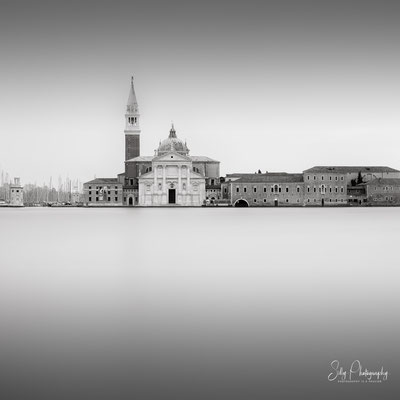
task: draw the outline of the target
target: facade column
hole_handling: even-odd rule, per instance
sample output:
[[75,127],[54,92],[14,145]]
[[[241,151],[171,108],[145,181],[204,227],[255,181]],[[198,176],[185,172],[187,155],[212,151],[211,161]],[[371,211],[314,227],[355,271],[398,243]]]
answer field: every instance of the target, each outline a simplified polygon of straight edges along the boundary
[[178,186],[180,192],[182,190],[181,181],[181,165],[178,165]]
[[167,166],[163,165],[163,192],[166,192],[166,167]]

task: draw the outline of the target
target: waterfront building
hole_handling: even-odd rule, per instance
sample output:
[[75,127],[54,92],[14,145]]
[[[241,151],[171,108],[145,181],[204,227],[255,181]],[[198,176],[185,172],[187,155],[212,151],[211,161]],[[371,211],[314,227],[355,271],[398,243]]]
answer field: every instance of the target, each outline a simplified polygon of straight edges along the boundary
[[84,184],[84,194],[85,204],[91,206],[123,206],[123,183],[116,178],[97,178]]
[[202,206],[208,198],[214,201],[220,199],[221,194],[220,175],[220,162],[205,156],[191,156],[186,142],[179,139],[173,124],[167,138],[160,143],[153,156],[142,156],[140,149],[140,137],[141,133],[139,108],[132,78],[125,115],[125,172],[119,174],[117,178],[100,178],[84,183],[84,204],[92,206],[165,206],[171,205],[188,206]]
[[223,183],[221,183],[222,199],[228,200],[231,205],[236,206],[275,206],[302,205],[304,196],[304,189],[303,174],[292,174],[280,172],[276,173],[234,174],[227,175]]
[[230,174],[226,176],[225,181],[222,185],[222,196],[231,206],[333,206],[356,205],[396,205],[399,200],[397,194],[397,187],[400,193],[400,171],[385,166],[317,166],[306,170],[301,174],[274,173],[258,174]]
[[160,143],[153,156],[141,155],[140,141],[141,133],[139,108],[132,77],[125,114],[125,170],[114,178],[98,178],[84,184],[84,204],[91,206],[190,206],[213,205],[250,206],[324,206],[395,205],[400,204],[400,171],[386,166],[315,166],[300,173],[272,172],[251,174],[243,173],[229,174],[224,178],[220,178],[220,162],[205,156],[191,156],[186,142],[178,138],[174,125],[170,129],[168,137]]
[[14,183],[10,183],[10,206],[13,206],[20,207],[24,206],[23,195],[23,187],[20,182],[20,178],[19,177],[15,177],[14,179]]
[[365,192],[366,200],[368,204],[375,205],[400,205],[400,179],[376,178],[377,179],[370,180],[364,184],[365,188]]

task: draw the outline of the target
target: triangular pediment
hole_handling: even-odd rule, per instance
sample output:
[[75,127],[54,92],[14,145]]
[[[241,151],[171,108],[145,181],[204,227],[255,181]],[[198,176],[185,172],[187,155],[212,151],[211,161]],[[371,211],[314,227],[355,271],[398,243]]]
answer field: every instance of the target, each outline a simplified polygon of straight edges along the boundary
[[190,162],[192,161],[190,157],[186,156],[183,155],[173,151],[167,153],[160,156],[158,156],[153,159],[153,162],[182,162],[182,161],[186,162]]

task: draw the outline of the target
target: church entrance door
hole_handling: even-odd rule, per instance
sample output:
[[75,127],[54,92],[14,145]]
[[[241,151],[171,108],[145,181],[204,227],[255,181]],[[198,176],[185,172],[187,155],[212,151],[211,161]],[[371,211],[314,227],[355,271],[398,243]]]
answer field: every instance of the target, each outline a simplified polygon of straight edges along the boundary
[[176,189],[169,189],[169,193],[168,202],[170,204],[175,204],[176,202]]
[[131,197],[129,197],[129,206],[133,206],[133,198]]

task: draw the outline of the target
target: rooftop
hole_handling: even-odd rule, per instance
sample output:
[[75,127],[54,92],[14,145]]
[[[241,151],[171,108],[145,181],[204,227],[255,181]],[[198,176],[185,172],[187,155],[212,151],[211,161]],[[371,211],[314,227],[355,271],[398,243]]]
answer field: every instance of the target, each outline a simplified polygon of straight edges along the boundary
[[377,179],[370,180],[370,181],[365,183],[364,185],[385,185],[400,186],[400,179],[394,178],[375,178]]
[[88,182],[85,182],[85,184],[115,184],[119,183],[117,178],[97,178],[93,180]]
[[[215,162],[213,163],[220,162],[205,156],[186,156],[188,157],[194,162]],[[140,156],[133,158],[126,161],[127,162],[150,162],[157,156]]]
[[311,173],[315,172],[316,173],[320,172],[329,173],[359,173],[357,172],[366,173],[373,173],[396,172],[400,172],[400,171],[386,166],[315,166],[302,172],[307,173]]
[[258,174],[260,173],[249,174],[243,173],[245,174],[236,173],[238,174],[230,174],[226,175],[226,181],[229,181],[229,179],[234,178],[235,183],[241,182],[239,183],[285,183],[296,182],[300,183],[303,182],[303,174],[295,174],[276,172],[278,173],[272,173]]

